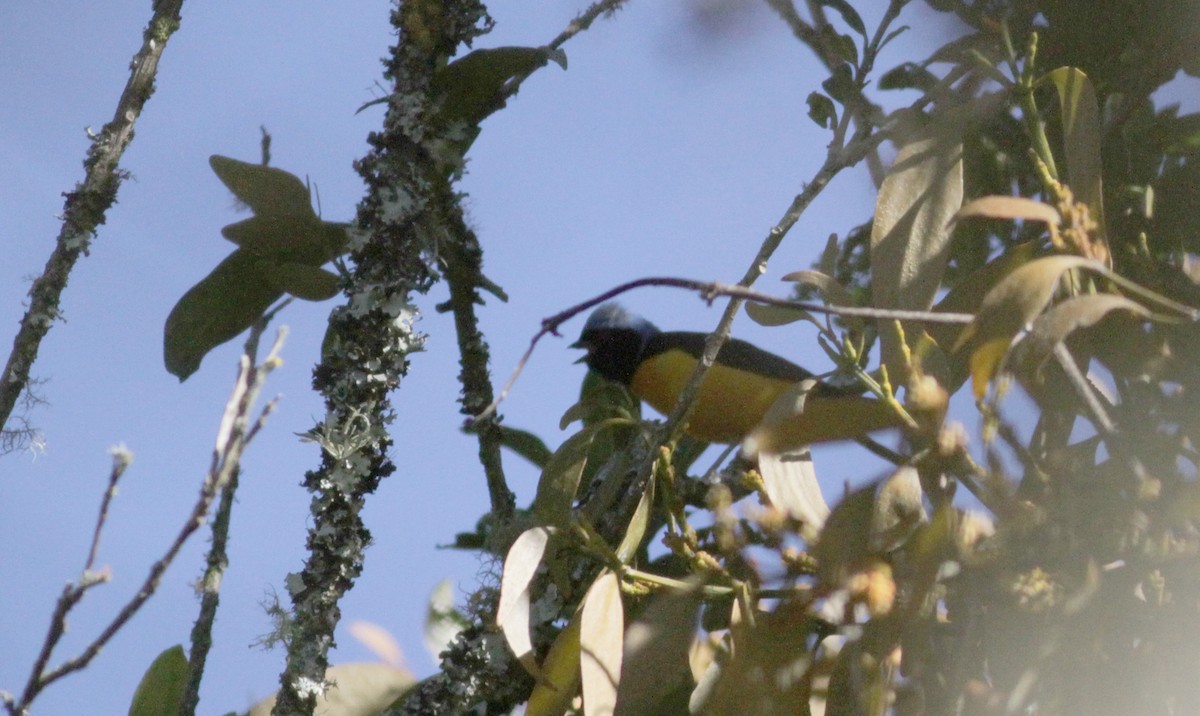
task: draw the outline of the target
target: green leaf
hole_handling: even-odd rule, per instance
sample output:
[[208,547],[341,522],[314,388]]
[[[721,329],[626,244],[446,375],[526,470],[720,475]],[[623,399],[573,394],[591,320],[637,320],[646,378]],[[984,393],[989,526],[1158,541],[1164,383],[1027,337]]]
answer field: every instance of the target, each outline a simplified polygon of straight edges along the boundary
[[276,168],[244,162],[219,155],[212,155],[209,159],[210,165],[218,177],[237,198],[258,214],[271,214],[317,218],[312,209],[308,188],[294,175]]
[[254,217],[225,226],[221,234],[239,247],[182,297],[168,316],[164,331],[164,362],[168,371],[184,380],[197,370],[203,357],[215,347],[233,338],[258,320],[270,305],[287,293],[305,300],[322,301],[336,296],[340,283],[337,276],[319,267],[347,251],[347,224],[321,221],[312,210],[307,188],[295,176],[281,170],[214,155],[209,160],[214,172],[236,197],[256,212]]
[[164,362],[169,372],[184,380],[197,370],[204,356],[214,348],[232,339],[256,322],[271,305],[282,297],[283,292],[270,284],[263,278],[266,267],[264,260],[244,249],[238,249],[225,259],[207,276],[185,293],[169,314],[164,327]]
[[188,663],[183,647],[178,644],[165,650],[158,655],[144,674],[134,693],[128,716],[176,716],[184,689]]
[[[961,207],[964,192],[962,134],[965,122],[961,112],[950,112],[936,123],[919,129],[897,141],[899,153],[880,187],[871,234],[872,298],[876,308],[926,310],[932,305],[942,280],[950,255],[951,219]],[[892,321],[880,321],[881,357],[894,380],[907,380],[908,361]],[[911,347],[919,336],[911,331],[907,336]]]
[[839,13],[842,17],[846,24],[865,38],[866,34],[865,26],[862,19],[854,8],[845,0],[819,0],[819,4],[829,8]]
[[881,90],[912,89],[927,92],[937,85],[938,80],[935,75],[923,66],[910,62],[906,62],[885,73],[879,80],[877,84]]
[[1037,85],[1052,84],[1057,91],[1060,102],[1064,145],[1066,157],[1067,181],[1077,199],[1089,207],[1093,219],[1097,222],[1099,234],[1102,242],[1105,230],[1103,203],[1101,152],[1103,132],[1097,96],[1089,78],[1080,70],[1073,67],[1060,67],[1038,80]]
[[818,126],[828,129],[837,124],[837,112],[834,103],[829,97],[813,91],[807,96],[808,115]]
[[271,286],[303,300],[322,301],[330,299],[338,293],[340,280],[338,276],[321,268],[293,262],[275,264],[264,261],[264,277]]
[[320,221],[314,217],[301,217],[277,214],[261,214],[226,226],[222,230],[222,235],[237,246],[250,250],[261,256],[320,266],[346,252],[346,224]]
[[830,77],[822,82],[822,88],[835,100],[844,104],[858,93],[858,87],[854,80],[852,66],[847,62],[834,68]]
[[[533,464],[539,468],[544,468],[552,453],[543,440],[533,433],[522,429],[515,428],[501,424],[494,427],[499,430],[501,445]],[[472,423],[462,427],[463,433],[474,434],[478,433],[478,423]]]
[[460,121],[474,127],[493,112],[503,107],[501,92],[506,82],[515,76],[529,73],[553,59],[565,68],[565,57],[553,54],[545,48],[503,47],[476,50],[454,61],[436,73],[432,83],[433,95],[443,98],[438,117],[445,125]]
[[540,523],[548,525],[561,525],[566,523],[594,439],[599,432],[615,425],[628,424],[625,419],[614,419],[586,427],[566,440],[548,460],[540,478],[534,500],[530,508]]

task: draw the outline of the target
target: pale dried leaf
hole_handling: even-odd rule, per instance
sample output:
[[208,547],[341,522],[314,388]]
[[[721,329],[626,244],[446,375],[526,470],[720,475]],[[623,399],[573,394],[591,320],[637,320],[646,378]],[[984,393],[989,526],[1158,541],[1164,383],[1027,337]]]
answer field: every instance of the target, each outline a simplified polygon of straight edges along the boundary
[[[326,680],[332,684],[317,701],[313,716],[377,716],[416,683],[415,677],[406,670],[380,663],[351,663],[332,666],[326,671]],[[251,707],[248,716],[269,716],[275,705],[277,696],[273,695]]]
[[359,620],[349,623],[348,628],[349,633],[366,647],[385,664],[398,668],[404,668],[404,658],[399,643],[389,631],[379,625],[366,621]]
[[694,686],[687,654],[697,629],[696,616],[701,602],[697,582],[692,589],[680,592],[661,593],[652,598],[639,617],[626,630],[618,697],[615,716],[639,716],[662,713],[666,704],[687,703],[687,696]]
[[435,661],[439,660],[440,656],[468,623],[467,618],[455,608],[453,585],[451,581],[447,579],[439,582],[431,593],[427,605],[427,609],[423,632],[423,643],[428,652]]
[[622,659],[624,619],[619,576],[606,569],[591,586],[583,602],[580,637],[580,656],[581,684],[585,716],[609,716],[614,712]]
[[532,673],[536,672],[530,633],[530,586],[544,555],[550,534],[549,529],[537,527],[524,531],[512,545],[505,560],[496,620],[511,650]]
[[1055,208],[1042,202],[1023,197],[991,195],[975,199],[962,206],[955,214],[952,220],[956,222],[966,218],[980,217],[994,219],[1035,221],[1054,226],[1061,224],[1061,216]]

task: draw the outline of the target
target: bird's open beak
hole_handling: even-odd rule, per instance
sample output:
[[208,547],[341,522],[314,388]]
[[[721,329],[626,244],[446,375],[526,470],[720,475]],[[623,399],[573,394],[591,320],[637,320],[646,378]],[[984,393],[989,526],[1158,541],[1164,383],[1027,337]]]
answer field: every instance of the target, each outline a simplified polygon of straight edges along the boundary
[[590,353],[592,346],[581,339],[569,345],[569,348],[587,351],[587,352],[573,363],[576,364],[584,363],[587,359]]

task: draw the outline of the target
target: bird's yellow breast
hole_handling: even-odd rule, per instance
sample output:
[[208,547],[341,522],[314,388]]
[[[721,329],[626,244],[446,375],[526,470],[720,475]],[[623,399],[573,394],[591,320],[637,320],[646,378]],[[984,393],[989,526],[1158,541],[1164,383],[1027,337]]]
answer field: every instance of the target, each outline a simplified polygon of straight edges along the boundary
[[[720,443],[734,443],[739,441],[761,422],[767,410],[791,384],[787,381],[768,377],[717,363],[709,369],[701,386],[687,429],[688,433],[701,440]],[[632,393],[665,415],[671,411],[697,363],[696,358],[682,350],[673,349],[646,359],[640,364],[629,385]]]

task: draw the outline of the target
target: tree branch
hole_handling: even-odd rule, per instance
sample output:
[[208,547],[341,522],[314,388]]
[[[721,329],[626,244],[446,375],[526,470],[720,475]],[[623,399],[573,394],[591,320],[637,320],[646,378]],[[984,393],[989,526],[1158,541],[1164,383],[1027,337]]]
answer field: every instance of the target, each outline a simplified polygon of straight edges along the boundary
[[170,37],[179,28],[182,0],[155,0],[152,17],[143,33],[143,45],[131,62],[131,73],[117,106],[113,119],[94,137],[85,162],[85,179],[67,195],[62,214],[63,222],[55,247],[42,273],[31,285],[29,306],[21,321],[9,358],[0,379],[0,428],[6,426],[18,398],[28,385],[31,367],[36,360],[42,340],[60,314],[60,300],[73,267],[81,255],[86,255],[97,227],[105,222],[106,213],[115,201],[120,184],[126,174],[117,166],[133,136],[135,123],[152,93],[159,60]]

